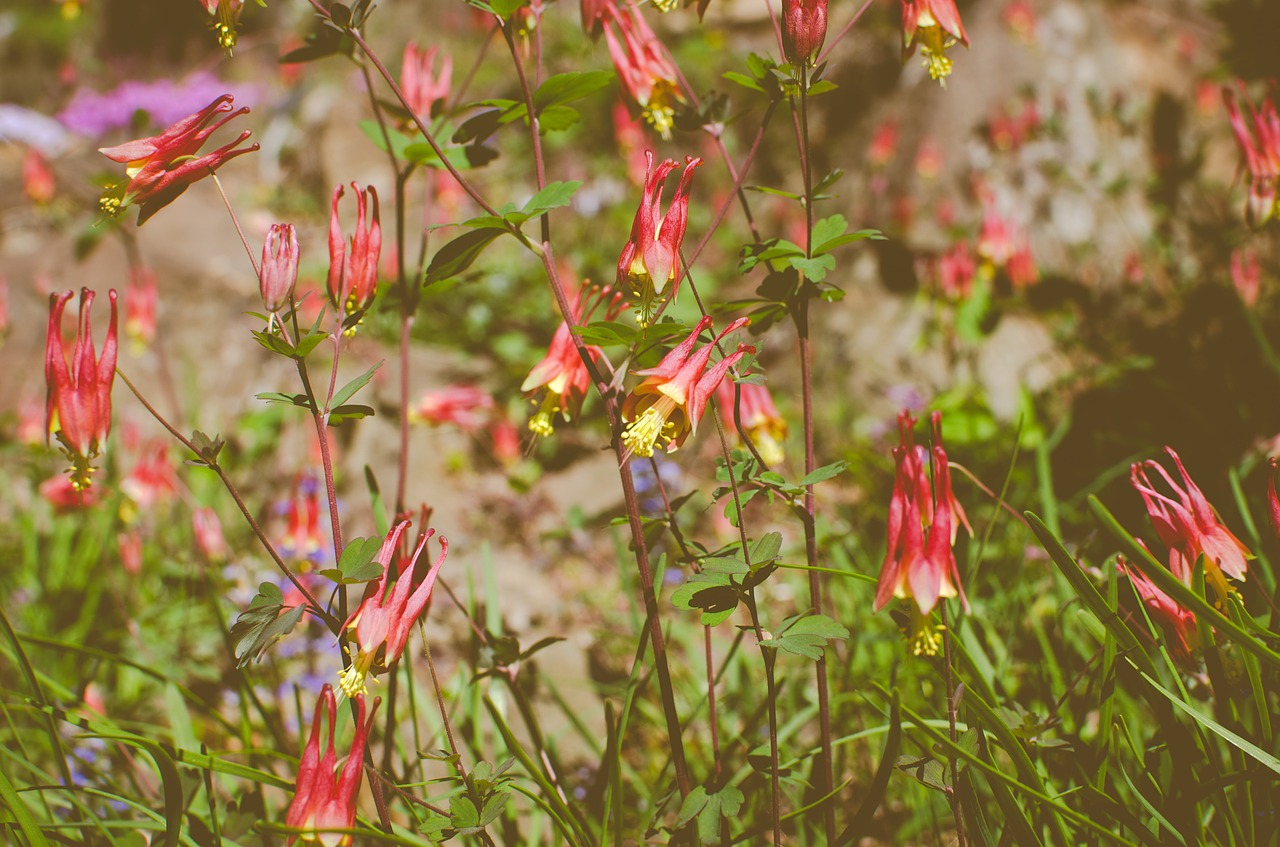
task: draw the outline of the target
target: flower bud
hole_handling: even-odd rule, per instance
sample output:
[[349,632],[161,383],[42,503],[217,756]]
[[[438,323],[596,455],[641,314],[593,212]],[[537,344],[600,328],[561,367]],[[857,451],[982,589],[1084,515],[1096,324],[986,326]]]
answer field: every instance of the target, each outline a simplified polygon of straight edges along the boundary
[[272,224],[264,243],[261,265],[260,291],[264,307],[273,314],[290,303],[297,279],[299,255],[298,242],[294,226],[290,224]]
[[782,27],[784,55],[792,65],[813,64],[825,40],[827,24],[827,12],[828,0],[783,0]]

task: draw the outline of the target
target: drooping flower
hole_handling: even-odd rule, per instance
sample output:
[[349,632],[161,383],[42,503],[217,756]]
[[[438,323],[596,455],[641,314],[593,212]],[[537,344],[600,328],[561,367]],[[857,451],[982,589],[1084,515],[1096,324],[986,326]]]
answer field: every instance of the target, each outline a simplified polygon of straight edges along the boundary
[[227,559],[229,550],[221,524],[216,512],[211,507],[199,507],[192,511],[192,528],[197,547],[209,562],[219,563]]
[[784,56],[792,65],[814,64],[825,40],[827,25],[828,0],[782,0],[782,35]]
[[698,351],[693,351],[701,333],[712,326],[712,318],[704,317],[685,340],[670,351],[656,367],[638,371],[637,375],[647,377],[623,400],[622,417],[628,424],[621,437],[627,456],[651,457],[660,438],[668,453],[676,452],[696,429],[710,397],[731,366],[749,352],[755,353],[755,347],[743,344],[707,371],[711,355],[719,340],[749,323],[747,317],[734,321]]
[[230,54],[237,42],[237,34],[236,29],[245,0],[198,0],[214,20],[211,25],[219,44]]
[[393,561],[400,537],[411,522],[404,520],[396,524],[389,533],[374,561],[384,568],[382,578],[370,583],[360,604],[344,624],[344,630],[353,631],[352,642],[357,651],[349,667],[340,673],[340,688],[349,696],[365,693],[368,675],[386,671],[401,657],[413,624],[425,609],[430,598],[436,578],[448,552],[448,541],[440,537],[441,553],[415,588],[414,584],[418,562],[435,531],[431,528],[421,534],[407,566],[401,566],[394,586],[388,591],[391,576],[396,567]]
[[63,312],[74,292],[50,295],[50,314],[47,333],[45,373],[46,377],[46,433],[56,436],[72,465],[69,471],[72,486],[79,492],[91,486],[92,462],[104,448],[111,424],[111,394],[118,351],[117,334],[117,296],[114,289],[109,291],[111,314],[106,338],[99,356],[94,350],[90,313],[95,294],[87,288],[81,290],[77,338],[68,364],[61,328]]
[[738,417],[741,421],[741,427],[738,431],[749,437],[764,461],[771,465],[780,464],[785,457],[783,446],[788,430],[787,421],[780,414],[766,385],[744,382],[735,384],[729,380],[722,380],[714,391],[719,412],[726,425],[735,425],[735,387],[738,393]]
[[[127,184],[108,187],[100,202],[103,211],[113,217],[132,205],[139,205],[139,225],[177,198],[193,183],[212,173],[224,163],[238,156],[259,149],[256,143],[242,148],[238,146],[252,134],[246,129],[233,141],[209,153],[198,157],[199,150],[211,134],[233,118],[249,112],[248,106],[232,111],[233,96],[225,93],[203,109],[175,123],[157,136],[139,139],[98,151],[113,161],[126,164]],[[212,123],[215,115],[226,113],[224,117]]]
[[1194,655],[1199,649],[1200,641],[1194,613],[1183,607],[1146,576],[1120,557],[1117,563],[1118,568],[1129,577],[1132,585],[1154,620],[1168,634],[1173,635],[1173,640],[1169,642],[1172,647],[1172,656],[1178,665],[1189,671],[1195,669]]
[[1257,252],[1250,248],[1238,248],[1232,252],[1230,260],[1230,275],[1234,286],[1243,303],[1249,307],[1256,306],[1260,292],[1261,280],[1261,271]]
[[170,498],[177,492],[178,483],[173,464],[165,442],[161,441],[148,445],[120,485],[121,489],[132,502],[132,506],[139,512],[146,513],[152,509],[159,503]]
[[[362,192],[353,181],[351,185],[357,200],[357,219],[355,231],[350,241],[350,250],[344,242],[338,211],[338,204],[346,189],[340,184],[333,193],[331,219],[328,238],[330,258],[327,281],[330,302],[348,315],[363,311],[372,304],[377,288],[378,264],[381,253],[381,236],[379,206],[376,190],[372,185]],[[366,212],[369,206],[368,222],[366,225]]]
[[409,41],[404,50],[400,82],[402,91],[413,113],[424,123],[430,122],[436,104],[446,101],[451,90],[452,58],[446,54],[441,59],[438,73],[433,68],[439,51],[436,45],[420,51],[415,42]]
[[[1241,112],[1235,89],[1223,86],[1223,97],[1237,143],[1244,157],[1250,180],[1246,218],[1251,227],[1261,227],[1280,212],[1277,190],[1280,185],[1280,116],[1277,112],[1273,94],[1269,94],[1258,110],[1246,99],[1248,118]],[[1244,84],[1239,84],[1242,93]]]
[[[1254,558],[1253,554],[1222,522],[1218,514],[1189,475],[1176,452],[1167,445],[1164,450],[1173,460],[1182,479],[1182,486],[1176,482],[1159,462],[1151,459],[1131,465],[1131,483],[1143,498],[1152,525],[1161,542],[1170,549],[1170,569],[1183,583],[1190,584],[1194,564],[1202,553],[1206,558],[1205,575],[1207,582],[1215,587],[1220,598],[1224,598],[1229,590],[1223,574],[1239,581],[1245,579],[1248,560]],[[1152,469],[1161,476],[1176,496],[1176,500],[1155,488],[1146,473]]]
[[[309,738],[300,760],[294,797],[286,814],[286,826],[301,831],[289,837],[290,844],[299,837],[308,842],[317,842],[325,847],[340,847],[351,843],[351,835],[327,830],[351,829],[355,824],[356,802],[363,775],[365,749],[380,701],[377,697],[365,721],[365,698],[359,694],[353,696],[356,705],[355,732],[350,751],[340,772],[337,767],[337,754],[334,735],[337,712],[336,699],[331,685],[325,684],[317,701]],[[319,750],[322,721],[327,728],[327,737],[324,751]]]
[[286,533],[279,546],[281,554],[293,560],[302,571],[307,572],[321,559],[326,541],[320,526],[319,482],[314,476],[303,474],[297,480],[292,495],[284,507],[286,515]]
[[476,386],[464,385],[453,385],[440,389],[423,392],[417,404],[410,410],[410,419],[436,425],[449,423],[466,430],[475,430],[484,425],[494,405],[493,397]]
[[[521,392],[533,392],[545,388],[545,392],[538,411],[529,421],[528,428],[537,435],[548,437],[554,434],[554,419],[558,415],[568,422],[578,415],[590,385],[590,374],[573,341],[572,327],[563,320],[554,334],[546,356],[531,369],[521,386]],[[604,320],[613,320],[622,308],[621,296],[608,287],[600,288],[584,283],[570,304],[575,325],[585,324],[596,309],[603,305],[605,309]],[[594,362],[602,355],[602,350],[596,345],[587,345],[586,350]]]
[[124,320],[124,333],[131,343],[131,350],[136,355],[144,351],[154,341],[157,330],[158,287],[154,271],[144,266],[136,266],[129,270],[129,283],[124,296],[125,315]]
[[56,189],[54,175],[45,157],[36,148],[32,147],[27,150],[23,160],[22,173],[24,192],[28,199],[37,205],[42,206],[46,205],[53,199]]
[[[942,442],[941,413],[935,411],[931,418],[933,444],[930,450],[914,443],[913,429],[916,419],[905,410],[899,417],[900,445],[893,450],[896,465],[895,481],[888,512],[886,555],[881,568],[874,608],[879,611],[894,597],[912,599],[910,640],[915,654],[936,655],[941,642],[930,620],[931,612],[940,598],[958,596],[966,610],[970,607],[961,585],[953,548],[959,523],[973,532],[951,489],[948,459]],[[927,470],[931,459],[933,468],[932,484]]]
[[667,159],[655,167],[652,151],[646,151],[646,179],[641,201],[634,218],[630,237],[620,255],[617,267],[617,283],[620,288],[628,284],[635,290],[639,303],[637,318],[643,327],[651,319],[659,299],[670,284],[672,299],[677,295],[681,274],[680,252],[687,226],[690,186],[694,169],[702,164],[702,159],[686,156],[685,169],[665,213],[660,215],[661,201],[667,179],[679,165],[675,160]]
[[946,77],[951,73],[953,64],[945,51],[959,42],[968,47],[969,41],[955,4],[955,0],[902,0],[903,59],[910,58],[918,45],[925,66],[931,78],[937,81],[945,87]]
[[648,123],[665,139],[669,139],[674,125],[675,108],[685,102],[675,65],[667,49],[646,23],[642,14],[628,2],[621,10],[611,2],[605,7],[603,15],[605,38],[610,55],[623,87]]
[[271,225],[263,246],[260,275],[260,294],[264,307],[273,315],[291,304],[297,280],[299,257],[299,246],[295,227],[291,224],[277,224]]

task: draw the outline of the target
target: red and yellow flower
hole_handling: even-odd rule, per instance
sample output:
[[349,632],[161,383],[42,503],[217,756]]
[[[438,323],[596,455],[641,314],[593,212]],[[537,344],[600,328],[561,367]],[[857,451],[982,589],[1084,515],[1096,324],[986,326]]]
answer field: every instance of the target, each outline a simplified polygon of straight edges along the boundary
[[670,284],[672,299],[677,295],[681,274],[680,252],[688,222],[689,191],[694,169],[702,164],[703,159],[686,156],[685,169],[665,213],[659,212],[667,178],[680,166],[675,160],[667,159],[655,167],[652,151],[646,151],[646,181],[628,241],[621,252],[617,266],[617,283],[619,287],[630,285],[636,293],[639,303],[637,318],[642,326],[646,326],[656,310],[658,301]]
[[80,492],[91,486],[92,463],[105,446],[111,423],[111,395],[118,352],[117,329],[118,322],[117,295],[114,289],[108,292],[111,310],[107,335],[100,354],[95,352],[90,321],[90,313],[95,294],[87,288],[81,290],[77,336],[69,363],[66,354],[61,328],[64,309],[73,295],[71,291],[50,295],[50,313],[47,332],[45,372],[46,378],[46,434],[56,437],[73,466],[68,471],[73,489]]
[[946,77],[952,72],[953,63],[945,52],[958,42],[968,47],[969,41],[954,0],[902,0],[903,58],[909,58],[918,46],[925,66],[931,78],[945,86]]

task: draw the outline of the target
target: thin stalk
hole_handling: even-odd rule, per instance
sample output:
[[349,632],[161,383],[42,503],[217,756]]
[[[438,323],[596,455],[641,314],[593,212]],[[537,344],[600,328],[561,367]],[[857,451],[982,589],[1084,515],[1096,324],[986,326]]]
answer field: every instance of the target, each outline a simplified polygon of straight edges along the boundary
[[[816,467],[813,412],[812,348],[810,333],[809,302],[806,281],[802,280],[793,317],[797,330],[801,364],[805,475],[812,473]],[[815,662],[815,676],[818,698],[821,751],[817,764],[819,795],[831,794],[835,785],[828,672],[825,654]],[[807,116],[808,66],[802,66],[798,109],[793,108],[793,116],[796,120],[797,141],[804,183],[804,204],[806,219],[806,257],[811,258],[814,223],[811,150]],[[804,504],[805,516],[803,521],[810,602],[815,614],[824,614],[823,589],[818,563],[816,533],[816,507],[814,484],[805,486]],[[833,843],[836,835],[835,803],[823,803],[823,820],[827,843]]]
[[323,608],[306,587],[286,565],[253,516],[240,496],[238,491],[217,461],[206,459],[190,440],[177,431],[146,399],[124,373],[117,368],[116,373],[147,411],[177,440],[216,473],[257,538],[278,568],[299,591],[306,601],[308,609],[334,633],[338,632],[341,622]]
[[[957,720],[957,706],[953,681],[953,674],[951,652],[951,634],[946,605],[944,601],[940,605],[943,630],[942,635],[943,639],[945,674],[945,682],[949,732],[949,738],[954,746],[958,739],[956,726]],[[966,847],[966,841],[961,803],[954,786],[958,780],[958,761],[952,752],[948,757],[948,764],[950,779],[946,792],[956,825],[958,847]]]
[[228,197],[215,172],[211,170],[210,175],[229,213],[233,224],[246,251],[256,277],[260,279],[260,271],[246,236],[231,205]]
[[[535,165],[535,177],[538,190],[542,190],[546,184],[545,162],[541,144],[538,118],[534,107],[532,91],[521,61],[511,30],[510,21],[502,25],[502,33],[510,52],[524,101]],[[545,213],[540,217],[541,241],[545,243],[550,241],[550,222],[549,213]]]
[[[781,824],[782,820],[777,705],[777,693],[775,675],[776,651],[761,645],[761,654],[765,670],[770,750],[771,815],[773,830],[773,844],[777,847],[782,843]],[[735,506],[740,541],[744,563],[750,568],[751,562],[749,542],[743,520],[742,505],[726,434],[718,410],[713,409],[713,415],[729,479],[731,492]],[[761,624],[753,586],[749,589],[746,604],[758,643],[766,640],[765,632]]]
[[869,8],[875,0],[866,0],[863,4],[846,25],[831,39],[827,43],[826,47],[820,53],[816,60],[816,64],[820,65],[824,62],[829,54],[834,48],[847,34]]

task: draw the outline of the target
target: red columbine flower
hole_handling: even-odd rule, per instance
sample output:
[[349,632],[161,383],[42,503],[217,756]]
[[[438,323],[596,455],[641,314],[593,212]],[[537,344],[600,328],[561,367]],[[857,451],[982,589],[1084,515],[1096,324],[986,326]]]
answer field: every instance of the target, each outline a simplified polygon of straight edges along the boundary
[[694,348],[701,333],[712,326],[712,318],[704,317],[689,336],[666,355],[656,367],[635,372],[647,378],[627,396],[622,407],[622,417],[629,423],[621,436],[627,455],[652,456],[659,437],[666,442],[666,453],[676,452],[696,429],[710,397],[731,366],[749,352],[755,352],[755,347],[742,344],[708,371],[707,367],[716,344],[723,337],[749,323],[748,317],[735,320],[710,342],[695,353]]
[[22,173],[24,192],[28,198],[34,203],[41,206],[47,205],[54,197],[56,188],[54,175],[45,157],[35,148],[28,148],[23,160]]
[[93,468],[90,464],[105,446],[111,423],[111,393],[117,357],[117,293],[111,289],[108,294],[111,305],[110,323],[100,357],[95,353],[90,322],[90,312],[95,293],[87,288],[81,290],[77,337],[69,365],[67,359],[61,329],[64,308],[73,295],[72,291],[50,295],[50,313],[47,335],[45,372],[47,389],[46,400],[46,432],[57,437],[72,465],[69,472],[72,485],[78,492],[90,487]]
[[783,0],[782,13],[782,30],[784,55],[791,64],[798,66],[805,64],[814,64],[818,53],[823,45],[826,33],[828,0]]
[[[343,238],[338,212],[338,204],[346,189],[340,185],[336,188],[333,197],[329,236],[330,263],[327,280],[330,301],[337,308],[342,308],[348,316],[364,310],[371,305],[376,294],[378,264],[381,251],[381,237],[379,207],[376,189],[372,185],[362,192],[354,182],[350,184],[357,198],[357,217],[356,230],[351,239],[349,253]],[[372,209],[366,226],[366,210],[370,205]]]
[[400,522],[391,530],[374,560],[384,567],[383,576],[375,583],[371,582],[360,605],[344,624],[344,629],[353,630],[357,654],[349,667],[340,673],[340,687],[349,697],[366,692],[366,680],[370,674],[384,672],[399,659],[404,649],[412,626],[424,609],[431,595],[438,573],[446,558],[448,547],[446,538],[440,538],[441,552],[415,590],[413,584],[419,559],[435,530],[429,529],[421,535],[407,567],[402,565],[394,587],[388,595],[387,588],[394,567],[393,560],[399,537],[411,523],[406,520]]
[[903,40],[903,59],[909,58],[919,45],[924,64],[931,78],[938,81],[945,87],[945,80],[952,70],[952,62],[944,52],[958,42],[968,47],[969,43],[954,0],[903,0],[902,18]]
[[1194,654],[1200,647],[1199,634],[1194,613],[1180,605],[1153,582],[1121,557],[1118,557],[1117,565],[1120,571],[1128,575],[1133,586],[1154,620],[1168,633],[1174,635],[1170,644],[1173,658],[1178,665],[1189,671],[1195,670]]
[[265,308],[273,315],[292,303],[292,298],[297,279],[299,256],[299,247],[295,227],[290,224],[271,224],[263,248],[260,275],[260,295]]
[[[886,555],[882,565],[874,607],[879,612],[894,596],[914,599],[910,636],[915,654],[937,655],[941,640],[930,623],[930,615],[939,598],[959,596],[966,611],[970,607],[961,586],[953,549],[959,521],[973,534],[964,513],[955,499],[950,484],[949,466],[942,440],[941,413],[934,412],[931,419],[933,438],[931,451],[915,444],[912,430],[916,421],[906,410],[899,415],[900,445],[893,450],[896,464],[895,481],[889,508]],[[930,457],[933,465],[932,486],[929,479],[928,467]]]
[[689,198],[688,193],[694,169],[702,164],[703,159],[686,156],[685,169],[665,214],[660,214],[660,204],[666,180],[679,165],[675,160],[666,159],[655,168],[652,151],[646,151],[646,180],[640,204],[635,215],[629,240],[621,252],[617,267],[617,285],[630,284],[635,290],[640,303],[637,318],[643,327],[651,319],[658,299],[670,283],[673,298],[677,295],[680,278],[680,251],[687,225]]
[[[1166,445],[1165,450],[1174,461],[1183,481],[1181,487],[1160,464],[1153,459],[1131,465],[1131,483],[1143,498],[1153,527],[1162,543],[1170,548],[1170,569],[1182,582],[1190,584],[1193,564],[1202,553],[1206,559],[1206,578],[1224,599],[1229,590],[1223,574],[1241,580],[1245,579],[1248,560],[1254,558],[1250,550],[1223,525],[1217,513],[1187,472],[1176,452]],[[1147,469],[1155,470],[1175,493],[1177,500],[1157,490],[1147,476]]]
[[[579,414],[590,383],[590,375],[574,344],[570,325],[562,320],[554,335],[546,356],[532,368],[521,386],[522,393],[536,391],[545,387],[546,391],[538,412],[529,421],[528,428],[537,435],[548,437],[554,434],[554,419],[558,413],[567,423]],[[601,305],[605,305],[605,320],[613,320],[621,309],[621,296],[608,287],[598,288],[585,283],[571,302],[574,325],[586,323],[593,311]],[[602,350],[597,346],[587,344],[586,349],[594,362],[602,355]]]
[[[250,112],[246,106],[232,111],[233,96],[225,93],[204,109],[177,122],[155,137],[139,139],[117,146],[98,150],[110,159],[127,165],[126,173],[131,179],[125,186],[113,185],[104,193],[100,204],[105,213],[114,217],[130,205],[138,205],[140,209],[138,221],[140,225],[183,193],[190,184],[210,174],[231,158],[259,149],[257,143],[237,149],[252,133],[247,129],[230,143],[202,156],[195,155],[211,134],[234,117]],[[214,116],[226,112],[225,117],[210,124]]]
[[[364,696],[353,696],[356,705],[355,734],[348,755],[340,773],[337,768],[337,755],[335,742],[336,698],[330,685],[325,684],[317,701],[310,735],[300,760],[294,797],[286,814],[286,826],[302,831],[288,839],[290,844],[299,836],[306,842],[318,842],[325,847],[337,847],[351,843],[351,835],[324,830],[350,829],[355,825],[356,801],[362,780],[365,748],[380,700],[376,697],[366,722]],[[327,717],[327,738],[323,755],[320,750],[322,717]]]
[[1250,176],[1249,199],[1245,215],[1251,227],[1260,227],[1272,217],[1280,214],[1280,204],[1277,197],[1277,188],[1280,183],[1280,120],[1272,94],[1265,99],[1261,109],[1257,110],[1246,100],[1249,113],[1247,122],[1239,107],[1235,90],[1224,86],[1223,97],[1237,143],[1243,153]]
[[[772,466],[784,460],[783,443],[788,431],[788,424],[778,411],[768,387],[742,381],[735,386],[739,391],[739,417],[741,421],[741,432],[749,436],[763,460]],[[734,425],[735,384],[725,379],[716,388],[715,395],[719,411],[727,425]]]
[[124,301],[125,310],[124,325],[124,333],[131,343],[131,348],[136,355],[141,353],[154,341],[157,330],[158,287],[154,271],[146,267],[138,266],[130,269],[129,276],[129,285],[125,292]]
[[466,430],[473,430],[483,426],[494,406],[493,397],[477,387],[466,385],[455,385],[436,390],[423,392],[416,406],[410,410],[410,419],[434,425],[449,423]]
[[623,10],[610,2],[603,10],[604,28],[607,46],[622,85],[649,124],[665,139],[669,139],[674,123],[675,107],[685,102],[680,86],[678,73],[670,54],[646,23],[642,14],[628,3]]
[[447,55],[442,57],[438,74],[433,69],[439,49],[434,46],[421,51],[412,40],[406,45],[403,56],[400,82],[402,91],[413,113],[425,123],[430,120],[435,104],[444,102],[448,97],[451,86],[452,58]]

